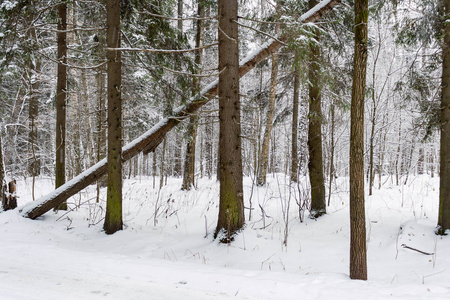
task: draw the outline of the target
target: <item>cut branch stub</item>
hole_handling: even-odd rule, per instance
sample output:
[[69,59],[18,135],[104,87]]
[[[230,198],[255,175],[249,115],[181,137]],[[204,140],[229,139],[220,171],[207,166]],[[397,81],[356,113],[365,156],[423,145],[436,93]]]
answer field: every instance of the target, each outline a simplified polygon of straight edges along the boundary
[[[145,133],[124,147],[122,157],[123,161],[127,161],[142,151],[145,154],[154,151],[161,142],[166,134],[182,120],[193,114],[201,107],[217,96],[218,90],[218,79],[203,89],[200,93],[190,99],[188,103],[176,109],[171,117],[166,117]],[[51,193],[36,200],[22,207],[21,211],[24,216],[33,219],[37,218],[66,200],[88,186],[93,183],[106,173],[107,162],[105,158],[81,174],[66,183]],[[266,43],[256,51],[249,55],[240,63],[239,76],[242,77],[262,61],[281,48],[288,38],[288,35],[281,35],[277,40],[273,40]],[[301,16],[299,20],[305,23],[310,22],[315,22],[341,2],[338,0],[325,0]]]

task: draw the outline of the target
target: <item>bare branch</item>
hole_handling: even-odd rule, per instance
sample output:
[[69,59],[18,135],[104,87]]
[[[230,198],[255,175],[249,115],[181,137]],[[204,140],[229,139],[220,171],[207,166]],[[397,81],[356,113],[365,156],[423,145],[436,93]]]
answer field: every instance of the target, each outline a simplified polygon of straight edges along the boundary
[[106,48],[107,51],[117,51],[138,52],[159,53],[173,54],[174,53],[184,53],[193,52],[218,45],[218,43],[212,43],[214,44],[209,44],[202,47],[190,49],[184,49],[176,50],[172,49],[168,50],[162,49],[150,49],[130,48]]
[[210,20],[217,19],[217,16],[203,17],[204,18],[195,17],[177,18],[161,15],[148,12],[139,12],[137,13],[149,15],[151,16],[169,20],[179,21],[180,20],[184,21],[193,20]]

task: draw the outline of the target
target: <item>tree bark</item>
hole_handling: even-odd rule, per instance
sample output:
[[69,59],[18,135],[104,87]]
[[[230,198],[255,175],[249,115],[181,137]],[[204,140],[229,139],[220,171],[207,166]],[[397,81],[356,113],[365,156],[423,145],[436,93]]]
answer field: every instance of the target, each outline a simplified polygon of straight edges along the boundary
[[237,14],[238,10],[238,0],[218,0],[219,29],[218,33],[219,41],[219,110],[220,130],[219,134],[220,184],[220,198],[218,222],[214,235],[216,239],[219,235],[220,241],[229,243],[233,239],[233,235],[243,227],[245,220],[244,216],[242,170],[240,114],[239,85],[239,62]]
[[[190,116],[189,121],[187,134],[189,139],[187,144],[186,149],[185,163],[183,177],[183,183],[182,190],[190,190],[195,184],[195,153],[197,134],[197,129],[198,115],[194,114]],[[197,15],[199,16],[197,23],[196,41],[195,48],[201,48],[203,45],[203,39],[204,31],[203,20],[200,18],[203,18],[205,14],[205,10],[204,5],[202,1],[198,1]],[[197,72],[197,74],[202,64],[202,50],[198,50],[195,55],[195,61]],[[195,95],[200,91],[200,78],[194,77],[193,80],[193,87],[192,94]]]
[[364,104],[366,80],[367,56],[367,45],[368,33],[367,29],[368,17],[368,0],[357,0],[355,3],[355,45],[354,50],[352,98],[351,103],[351,122],[350,145],[350,229],[351,233],[350,242],[350,278],[354,279],[367,280],[366,236],[365,213],[364,186]]
[[[67,4],[64,2],[58,6],[59,21],[58,22],[58,30],[61,30],[57,33],[58,51],[57,83],[56,100],[56,152],[55,175],[55,188],[57,189],[65,183],[65,172],[66,166],[65,162],[66,156],[66,111],[67,67],[66,69],[67,61]],[[64,202],[54,207],[60,210],[67,210],[67,204]]]
[[[161,142],[166,134],[182,120],[194,113],[201,107],[207,103],[217,95],[218,81],[214,81],[206,87],[186,104],[175,110],[173,116],[165,118],[155,125],[149,130],[123,148],[122,160],[126,161],[141,152],[147,154],[155,150]],[[33,203],[30,203],[22,208],[22,214],[29,218],[34,219],[49,211],[53,207],[61,203],[88,186],[98,179],[106,173],[107,165],[106,158],[99,162],[49,195],[42,197]],[[278,50],[282,45],[279,41],[274,40],[262,46],[259,52],[244,59],[239,69],[239,77],[242,77],[273,52]],[[304,22],[314,22],[329,11],[341,1],[338,0],[321,1],[320,9],[315,9],[306,13],[299,19]],[[289,36],[283,36],[277,40],[285,41]]]
[[441,128],[440,151],[440,177],[439,210],[437,233],[442,235],[446,234],[446,230],[450,229],[450,24],[448,20],[450,13],[450,0],[442,0],[445,9],[444,28],[443,32],[444,36],[442,51],[442,82],[441,105]]
[[293,105],[292,123],[291,142],[292,143],[291,150],[292,154],[291,155],[291,171],[290,178],[292,182],[298,182],[298,119],[299,99],[300,77],[300,69],[298,63],[298,51],[294,54],[297,56],[295,60],[294,78]]
[[335,107],[334,100],[332,100],[330,109],[331,119],[331,129],[330,136],[331,134],[330,149],[330,157],[329,176],[329,180],[328,197],[328,201],[327,205],[330,206],[331,196],[332,187],[332,183],[335,178],[334,158],[335,148]]
[[4,164],[3,154],[2,143],[2,132],[0,128],[0,197],[3,210],[5,206],[5,191],[6,193],[4,186],[5,186],[4,181],[5,181]]
[[[266,177],[268,169],[269,153],[271,137],[273,125],[273,120],[275,111],[276,91],[278,79],[278,64],[279,59],[278,50],[272,54],[271,59],[271,73],[270,86],[269,105],[266,117],[266,125],[263,139],[262,148],[260,155],[257,181],[257,185],[262,186],[266,184]],[[280,30],[280,25],[278,22],[275,26],[275,35],[279,35],[278,34]],[[276,10],[276,14],[278,14],[280,8],[280,4],[281,3],[277,2]]]
[[[310,63],[309,68],[309,116],[308,139],[308,143],[309,161],[308,165],[311,191],[311,205],[310,218],[315,219],[326,213],[325,190],[323,168],[322,139],[322,114],[321,110],[320,65],[320,46],[316,43],[311,43],[309,50]],[[311,9],[319,2],[315,0],[309,0],[309,7]],[[320,32],[315,29],[315,39],[320,43]]]
[[[28,171],[30,175],[34,178],[40,174],[40,163],[39,154],[37,153],[38,133],[37,126],[37,122],[39,114],[39,102],[38,93],[40,84],[39,77],[41,65],[41,60],[37,58],[35,66],[30,60],[30,64],[33,71],[30,80],[30,86],[31,88],[29,102],[29,127],[30,129],[28,139],[28,150],[29,154]],[[33,197],[34,200],[34,194]]]
[[[122,123],[121,74],[122,63],[120,51],[111,51],[107,53],[108,97],[108,129],[107,172],[108,176],[107,183],[107,202],[104,226],[103,227],[107,234],[112,234],[119,230],[122,230],[123,225],[122,216]],[[107,0],[107,46],[110,48],[120,48],[120,0]]]

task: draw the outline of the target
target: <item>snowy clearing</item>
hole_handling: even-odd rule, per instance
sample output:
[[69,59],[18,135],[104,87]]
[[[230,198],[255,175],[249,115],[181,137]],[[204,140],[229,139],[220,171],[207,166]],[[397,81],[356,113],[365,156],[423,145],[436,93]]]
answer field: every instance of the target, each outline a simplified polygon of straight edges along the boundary
[[[245,178],[245,207],[250,207],[250,196],[252,203],[252,220],[248,221],[249,209],[246,210],[247,227],[230,246],[222,245],[212,239],[218,212],[218,183],[213,180],[200,180],[198,189],[188,192],[180,190],[181,179],[169,178],[168,184],[158,193],[158,179],[154,190],[152,178],[138,178],[124,181],[124,230],[108,237],[102,232],[104,203],[95,204],[96,190],[92,186],[69,200],[70,212],[50,212],[35,220],[23,218],[17,210],[0,213],[0,299],[181,299],[349,299],[450,299],[450,238],[433,235],[437,220],[439,179],[424,175],[413,179],[403,186],[390,185],[390,178],[381,190],[374,189],[374,196],[366,197],[368,257],[369,281],[353,281],[348,278],[349,245],[348,178],[339,178],[333,193],[327,215],[316,221],[306,218],[302,224],[298,216],[298,188],[291,186],[283,175],[268,176],[268,187],[252,188],[251,178]],[[19,206],[31,201],[31,180],[18,182]],[[49,179],[39,179],[36,188],[36,197],[51,192],[53,184]],[[300,186],[301,193],[305,193],[303,182]],[[283,245],[287,230],[287,246]]]

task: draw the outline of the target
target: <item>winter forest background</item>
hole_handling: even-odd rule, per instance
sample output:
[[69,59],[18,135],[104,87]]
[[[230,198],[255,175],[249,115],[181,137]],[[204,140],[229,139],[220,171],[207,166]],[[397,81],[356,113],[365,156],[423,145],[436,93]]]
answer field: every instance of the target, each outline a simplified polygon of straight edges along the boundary
[[[236,296],[245,299],[294,299],[302,289],[307,299],[334,297],[380,299],[388,296],[409,299],[444,299],[450,295],[450,260],[443,257],[450,249],[448,238],[433,234],[439,221],[444,230],[450,225],[448,208],[438,208],[445,201],[440,162],[442,153],[441,129],[444,123],[444,82],[447,24],[445,15],[450,9],[449,1],[368,0],[367,76],[364,92],[364,177],[367,231],[369,284],[354,284],[341,274],[348,274],[349,212],[352,83],[354,79],[355,19],[354,5],[363,1],[323,1],[320,5],[334,5],[314,23],[304,23],[301,16],[321,1],[292,1],[242,0],[238,2],[239,58],[252,60],[264,46],[274,42],[281,45],[239,80],[241,145],[245,220],[246,226],[223,239],[214,239],[220,203],[219,102],[212,95],[197,112],[183,115],[181,107],[199,99],[196,95],[208,90],[224,70],[219,68],[218,38],[218,9],[222,1],[198,0],[120,0],[121,117],[121,144],[138,143],[142,134],[162,127],[160,119],[179,125],[155,137],[152,145],[139,148],[122,163],[124,231],[107,237],[102,230],[107,204],[107,177],[92,178],[88,189],[80,189],[56,210],[34,220],[21,217],[28,202],[52,198],[51,191],[89,169],[108,155],[108,55],[114,52],[107,46],[107,0],[3,0],[0,4],[0,137],[2,186],[16,180],[17,187],[4,186],[3,210],[0,216],[0,253],[5,257],[17,256],[9,262],[0,262],[0,276],[4,275],[5,299],[18,299],[31,289],[42,289],[39,300],[70,294],[85,299],[107,296],[117,299],[145,299],[145,291],[153,291],[155,298],[178,299],[180,295],[193,299],[226,298]],[[44,278],[26,286],[18,280],[48,267],[55,256],[59,257]],[[74,283],[78,277],[95,279],[107,275],[112,277],[95,287],[85,283]],[[19,209],[6,212],[7,199],[18,195]],[[133,279],[130,292],[121,282],[119,272]],[[104,271],[77,268],[77,264],[99,264]],[[63,289],[51,287],[46,279],[58,277]],[[146,268],[156,268],[161,276],[146,275]],[[26,255],[19,255],[33,231]],[[60,267],[64,265],[75,272],[68,276]],[[41,247],[47,247],[53,258],[47,257]],[[90,252],[108,253],[104,259]],[[214,287],[213,277],[224,283]],[[385,270],[399,263],[397,271]],[[281,289],[266,282],[278,282]],[[30,267],[38,261],[43,267]],[[123,258],[122,269],[116,266]]]

